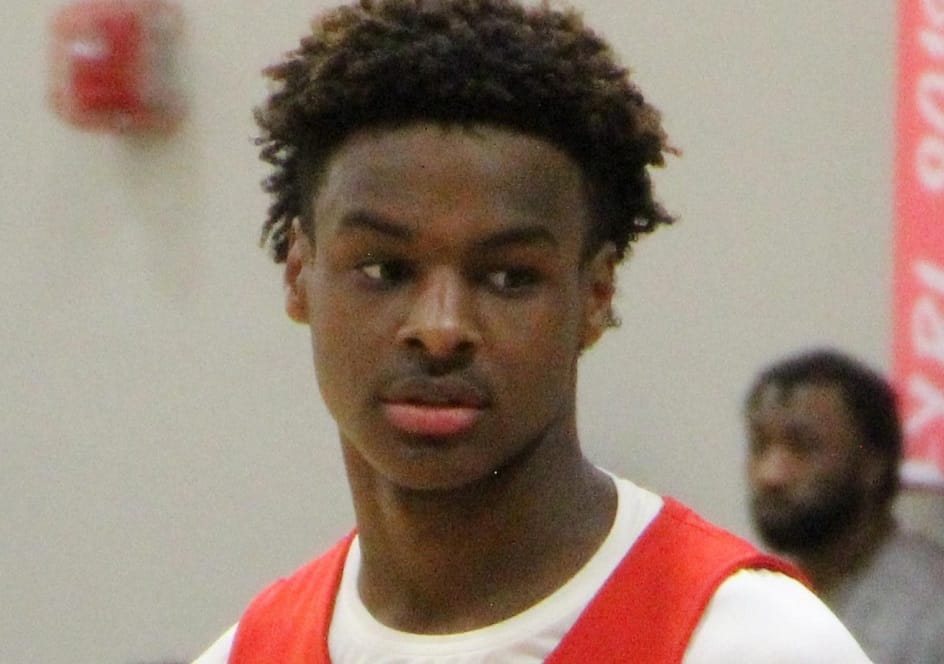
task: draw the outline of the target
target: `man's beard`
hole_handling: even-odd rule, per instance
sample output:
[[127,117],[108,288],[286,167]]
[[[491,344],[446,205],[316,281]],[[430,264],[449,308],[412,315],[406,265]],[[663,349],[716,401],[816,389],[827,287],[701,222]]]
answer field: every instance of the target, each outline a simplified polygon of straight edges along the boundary
[[834,539],[853,523],[861,512],[865,499],[861,487],[854,480],[841,483],[834,483],[821,489],[815,499],[799,502],[783,495],[754,494],[751,501],[751,510],[756,529],[765,543],[776,551],[788,554],[799,554],[812,550],[816,550]]

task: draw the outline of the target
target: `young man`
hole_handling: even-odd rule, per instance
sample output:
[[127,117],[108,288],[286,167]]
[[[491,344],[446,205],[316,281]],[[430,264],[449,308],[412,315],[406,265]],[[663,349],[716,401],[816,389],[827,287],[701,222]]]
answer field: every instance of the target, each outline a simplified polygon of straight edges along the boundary
[[880,375],[846,355],[830,350],[818,350],[786,358],[763,371],[748,394],[746,414],[750,440],[748,467],[752,513],[758,532],[770,547],[793,558],[809,575],[817,591],[845,623],[876,663],[930,664],[944,661],[944,549],[924,538],[898,529],[891,510],[898,487],[898,470],[902,437],[893,389]]
[[583,26],[578,15],[498,0],[366,0],[324,15],[295,52],[268,73],[280,85],[258,114],[264,158],[275,167],[265,187],[275,197],[264,233],[285,269],[288,314],[310,327],[317,382],[336,423],[356,514],[356,532],[307,566],[263,592],[230,630],[198,661],[203,664],[263,662],[689,662],[865,662],[865,657],[838,621],[784,566],[679,506],[598,468],[583,456],[577,436],[575,402],[578,358],[613,322],[614,269],[635,237],[671,220],[653,198],[647,167],[661,165],[669,148],[656,110],[646,103],[603,41]]

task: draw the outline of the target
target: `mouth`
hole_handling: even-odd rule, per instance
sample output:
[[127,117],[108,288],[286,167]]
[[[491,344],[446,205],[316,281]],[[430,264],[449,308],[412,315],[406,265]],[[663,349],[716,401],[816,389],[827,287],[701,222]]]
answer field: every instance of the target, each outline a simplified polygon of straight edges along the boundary
[[762,493],[753,495],[750,501],[750,506],[753,513],[761,520],[780,520],[799,511],[802,508],[793,501],[779,493],[775,494]]
[[488,406],[487,394],[476,385],[465,380],[447,379],[413,378],[397,382],[384,394],[381,400],[385,418],[397,429],[413,436],[442,437],[459,435],[473,428]]

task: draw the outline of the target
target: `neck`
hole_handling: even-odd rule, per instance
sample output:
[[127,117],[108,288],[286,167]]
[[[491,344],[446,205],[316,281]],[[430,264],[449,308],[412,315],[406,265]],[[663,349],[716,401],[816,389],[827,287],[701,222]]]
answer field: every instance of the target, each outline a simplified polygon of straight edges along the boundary
[[393,485],[371,472],[362,472],[360,458],[346,458],[358,522],[362,561],[358,585],[363,602],[377,619],[393,628],[416,633],[453,633],[477,628],[509,618],[552,593],[576,573],[595,552],[611,527],[616,507],[615,488],[610,479],[581,456],[575,435],[571,445],[539,445],[530,453],[485,478],[458,489],[443,491],[411,491]]
[[867,562],[872,555],[888,537],[895,525],[889,510],[881,508],[864,511],[862,517],[849,524],[842,532],[827,543],[818,547],[796,553],[794,558],[809,576],[819,594],[826,596],[835,591],[841,581],[853,571]]

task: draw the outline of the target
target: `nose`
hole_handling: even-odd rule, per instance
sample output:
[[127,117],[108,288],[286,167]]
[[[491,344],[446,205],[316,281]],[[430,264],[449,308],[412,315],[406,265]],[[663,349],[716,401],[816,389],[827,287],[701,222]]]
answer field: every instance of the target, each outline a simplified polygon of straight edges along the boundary
[[481,336],[476,324],[472,291],[462,275],[446,268],[433,270],[419,282],[405,319],[397,335],[399,344],[414,348],[421,348],[430,356],[437,359],[449,358],[471,351],[481,343]]
[[750,462],[750,469],[751,481],[755,488],[768,490],[783,489],[792,484],[798,472],[796,457],[782,445],[771,445],[760,451],[752,454]]

